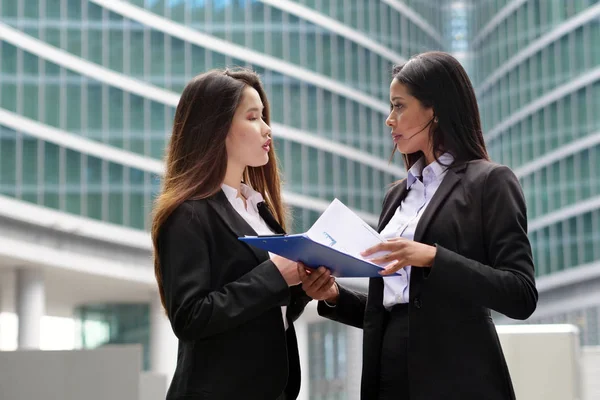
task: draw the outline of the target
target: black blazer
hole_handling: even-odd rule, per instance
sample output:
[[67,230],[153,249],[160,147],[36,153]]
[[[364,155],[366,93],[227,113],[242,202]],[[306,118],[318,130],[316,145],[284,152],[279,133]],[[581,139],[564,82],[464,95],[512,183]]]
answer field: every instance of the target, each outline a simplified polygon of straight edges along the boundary
[[[239,236],[257,234],[230,204],[223,192],[219,191],[216,195],[204,200],[186,201],[174,211],[160,231],[158,238],[158,247],[167,311],[174,333],[179,338],[177,365],[167,396],[167,400],[182,399],[223,400],[238,399],[275,400],[285,390],[288,399],[296,399],[300,386],[300,366],[293,321],[297,319],[310,299],[299,286],[289,288],[266,251],[252,247],[238,240]],[[282,229],[262,202],[258,207],[264,220],[277,233],[283,233]],[[288,305],[287,316],[289,327],[285,332],[280,306]]]
[[[527,231],[526,205],[518,180],[509,168],[484,161],[473,161],[450,169],[427,207],[416,228],[415,241],[437,246],[437,253],[432,268],[413,268],[410,279],[409,326],[409,380],[410,400],[454,399],[459,400],[502,400],[515,398],[508,370],[490,313],[490,308],[515,319],[527,319],[535,310],[538,296],[534,280],[534,269]],[[318,308],[320,315],[363,329],[363,366],[361,396],[363,400],[377,399],[382,338],[385,312],[383,305],[383,278],[371,278],[368,296],[341,287],[337,306],[332,308],[320,301]],[[379,232],[386,226],[407,194],[406,181],[402,180],[390,189],[385,197],[378,228]]]

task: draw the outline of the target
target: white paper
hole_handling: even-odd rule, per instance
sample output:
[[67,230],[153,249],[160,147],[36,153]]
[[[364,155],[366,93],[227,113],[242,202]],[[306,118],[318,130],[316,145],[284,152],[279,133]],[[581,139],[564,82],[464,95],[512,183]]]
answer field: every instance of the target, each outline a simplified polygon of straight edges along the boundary
[[[336,198],[332,202],[312,226],[305,234],[314,241],[333,248],[360,259],[366,259],[359,254],[364,250],[380,243],[387,242],[374,229],[340,201]],[[384,251],[369,255],[370,259],[389,252]]]

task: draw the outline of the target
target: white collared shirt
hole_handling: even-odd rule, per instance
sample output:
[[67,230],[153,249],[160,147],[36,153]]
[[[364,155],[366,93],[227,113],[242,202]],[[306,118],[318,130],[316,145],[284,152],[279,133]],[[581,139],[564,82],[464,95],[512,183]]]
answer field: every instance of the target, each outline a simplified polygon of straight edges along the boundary
[[[257,205],[264,200],[262,195],[251,188],[247,185],[242,183],[240,187],[241,194],[246,198],[247,207],[245,207],[243,199],[239,197],[236,189],[223,183],[221,187],[231,205],[244,220],[250,225],[257,235],[270,235],[274,233],[265,222],[259,214]],[[285,329],[288,330],[288,324],[286,316],[287,306],[281,306],[284,325]],[[269,257],[273,257],[273,253],[269,253]]]
[[[407,182],[408,194],[397,209],[394,215],[381,232],[381,236],[385,239],[400,237],[413,240],[417,225],[426,208],[442,182],[447,172],[446,165],[450,165],[454,159],[448,152],[435,161],[424,168],[424,158],[419,159],[408,171]],[[384,283],[383,306],[388,309],[397,304],[409,302],[409,288],[411,272],[411,266],[407,266],[399,271],[400,276],[384,277]],[[422,180],[418,179],[422,176]]]

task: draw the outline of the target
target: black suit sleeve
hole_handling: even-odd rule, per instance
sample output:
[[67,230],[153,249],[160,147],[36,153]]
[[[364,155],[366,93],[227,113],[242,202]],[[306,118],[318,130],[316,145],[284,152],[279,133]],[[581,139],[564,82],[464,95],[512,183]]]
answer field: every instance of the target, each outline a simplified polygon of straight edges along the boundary
[[290,287],[290,291],[291,295],[290,303],[287,308],[287,317],[289,321],[293,322],[297,320],[303,312],[307,304],[312,300],[304,291],[300,285]]
[[457,296],[494,310],[514,319],[527,319],[535,310],[538,297],[534,279],[534,268],[530,244],[527,235],[526,205],[518,179],[508,167],[498,166],[489,173],[485,181],[482,203],[482,223],[485,245],[489,266],[467,258],[437,245],[437,252],[433,265],[427,279],[428,284]]
[[339,291],[339,296],[335,306],[330,306],[323,301],[319,301],[317,308],[319,315],[332,320],[361,329],[363,328],[364,317],[367,300],[367,295],[362,293],[351,290],[338,285]]
[[182,340],[194,340],[209,337],[234,328],[274,307],[288,305],[290,292],[286,282],[272,261],[265,261],[237,280],[229,283],[216,290],[211,289],[211,270],[220,267],[211,262],[206,233],[197,218],[191,205],[184,203],[172,213],[159,235],[159,255],[167,313],[176,336]]

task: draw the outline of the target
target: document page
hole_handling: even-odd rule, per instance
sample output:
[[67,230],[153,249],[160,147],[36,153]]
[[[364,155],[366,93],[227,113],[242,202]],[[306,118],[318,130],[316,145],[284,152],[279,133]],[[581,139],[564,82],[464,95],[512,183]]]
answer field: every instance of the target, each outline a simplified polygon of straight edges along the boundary
[[[365,259],[359,254],[364,250],[377,244],[385,241],[374,229],[340,201],[336,197],[328,207],[313,225],[305,234],[314,241],[330,247],[360,259]],[[378,255],[388,253],[386,252],[379,252],[368,257],[373,258]]]

